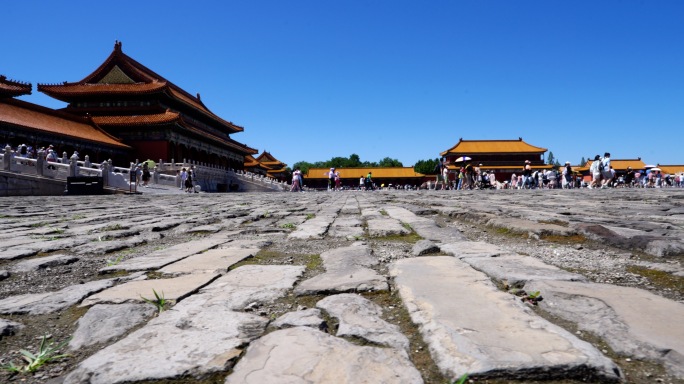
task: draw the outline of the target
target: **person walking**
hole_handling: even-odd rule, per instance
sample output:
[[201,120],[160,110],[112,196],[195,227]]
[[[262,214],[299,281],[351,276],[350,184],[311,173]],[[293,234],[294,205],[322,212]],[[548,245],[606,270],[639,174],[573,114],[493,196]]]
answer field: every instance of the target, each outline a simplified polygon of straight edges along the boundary
[[601,159],[602,167],[601,175],[603,179],[601,188],[606,188],[610,187],[610,184],[613,178],[613,174],[611,168],[610,153],[605,152],[603,159]]

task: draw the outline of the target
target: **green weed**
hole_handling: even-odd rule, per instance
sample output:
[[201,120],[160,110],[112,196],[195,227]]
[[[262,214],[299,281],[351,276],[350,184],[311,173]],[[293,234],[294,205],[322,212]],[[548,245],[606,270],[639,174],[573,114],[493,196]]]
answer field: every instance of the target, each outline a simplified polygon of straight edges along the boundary
[[153,305],[157,307],[158,313],[159,313],[163,312],[165,307],[167,303],[166,299],[165,301],[163,290],[161,294],[161,295],[156,292],[157,291],[153,289],[153,294],[154,292],[155,299],[149,299],[142,296],[140,296],[142,300],[143,300],[148,303]]
[[281,225],[281,228],[292,229],[296,228],[296,225],[293,223],[285,223]]
[[117,265],[122,261],[124,256],[122,254],[115,259],[113,260],[108,259],[106,260],[106,264],[108,267]]
[[315,218],[315,214],[307,214],[306,216],[306,220],[309,220]]
[[24,349],[19,350],[26,364],[22,366],[17,366],[12,362],[2,368],[5,370],[15,373],[32,373],[48,362],[70,356],[67,354],[57,354],[58,350],[64,347],[69,341],[69,339],[59,344],[57,344],[51,341],[47,343],[48,336],[43,336],[41,342],[38,352],[34,354]]
[[468,379],[468,375],[469,374],[465,373],[460,378],[456,380],[453,384],[462,384],[466,383],[467,377]]

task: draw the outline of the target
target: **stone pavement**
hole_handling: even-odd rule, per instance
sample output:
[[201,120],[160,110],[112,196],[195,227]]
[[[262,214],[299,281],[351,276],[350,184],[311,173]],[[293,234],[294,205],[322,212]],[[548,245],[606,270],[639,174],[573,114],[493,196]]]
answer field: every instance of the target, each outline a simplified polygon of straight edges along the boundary
[[[46,332],[59,341],[72,337],[68,349],[72,356],[54,364],[59,367],[29,377],[27,382],[80,383],[126,383],[181,379],[191,382],[261,383],[449,383],[466,374],[477,383],[492,380],[567,382],[684,382],[684,274],[684,190],[555,191],[420,191],[106,196],[0,199],[0,338],[0,363],[19,362],[17,351]],[[154,306],[155,292],[167,302]]]

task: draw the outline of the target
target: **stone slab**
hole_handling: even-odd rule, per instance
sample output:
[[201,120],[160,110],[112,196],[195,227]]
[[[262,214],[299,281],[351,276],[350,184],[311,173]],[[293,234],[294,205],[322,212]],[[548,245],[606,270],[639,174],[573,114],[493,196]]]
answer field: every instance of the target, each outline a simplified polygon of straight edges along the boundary
[[291,289],[295,283],[305,270],[305,266],[248,265],[244,265],[229,272],[202,289],[200,297],[207,301],[205,305],[219,304],[234,310],[241,310],[252,303],[268,303],[282,296]]
[[288,312],[279,317],[270,324],[270,326],[280,329],[301,326],[311,327],[312,328],[322,330],[327,328],[326,321],[322,318],[320,309],[311,308],[310,309],[300,310],[301,311]]
[[71,264],[79,260],[79,258],[74,256],[66,255],[54,255],[50,256],[47,256],[35,258],[17,263],[16,265],[12,267],[12,272],[28,272],[55,266]]
[[12,335],[16,333],[16,331],[24,327],[24,325],[19,323],[4,319],[0,318],[0,337]]
[[600,335],[617,353],[640,359],[650,359],[665,364],[669,371],[679,377],[684,379],[684,327],[682,322],[684,318],[684,304],[661,297],[641,289],[594,283],[559,281],[532,281],[525,285],[525,290],[540,291],[545,300],[539,304],[543,309],[577,324],[579,328]]
[[237,312],[218,305],[200,307],[191,302],[184,301],[150,321],[143,327],[117,342],[101,350],[80,363],[74,370],[65,377],[64,384],[84,383],[93,384],[113,384],[150,381],[176,378],[191,374],[195,377],[228,370],[232,366],[233,362],[242,352],[242,346],[262,334],[269,320],[255,315]]
[[80,306],[89,306],[97,304],[114,304],[134,302],[140,303],[144,302],[143,297],[154,301],[155,297],[153,290],[170,302],[174,302],[178,301],[203,287],[216,278],[218,275],[210,273],[201,274],[197,273],[166,279],[150,279],[138,281],[131,281],[108,289],[91,296],[84,300]]
[[408,352],[409,348],[409,340],[400,330],[398,326],[388,323],[381,318],[382,308],[369,300],[357,294],[340,294],[329,296],[317,302],[316,307],[325,310],[329,315],[338,319],[337,337],[357,337],[379,345],[391,347]]
[[158,271],[164,274],[177,275],[191,273],[225,273],[233,265],[247,258],[252,257],[257,254],[260,250],[259,248],[219,248],[217,249],[211,249],[205,252],[193,255],[189,257],[169,265]]
[[547,264],[533,257],[517,255],[505,255],[505,256],[485,258],[480,257],[464,258],[462,260],[474,268],[499,281],[505,281],[510,287],[522,288],[527,281],[532,280],[556,280],[579,281],[586,281],[586,278],[582,275],[565,271],[552,265]]
[[371,218],[367,220],[368,232],[369,236],[374,237],[383,237],[397,235],[407,235],[411,233],[411,230],[404,227],[401,222],[395,219],[388,218],[384,217],[379,217],[375,218]]
[[242,384],[285,383],[423,383],[422,376],[401,351],[393,349],[354,345],[346,341],[307,327],[296,327],[273,332],[251,343],[245,354],[235,366],[232,373],[226,378],[226,384],[238,383]]
[[229,239],[223,236],[216,235],[214,236],[190,241],[151,253],[150,254],[125,260],[117,265],[105,267],[100,270],[101,273],[106,273],[120,271],[138,271],[155,270],[177,261],[212,248],[229,241]]
[[389,286],[386,278],[368,267],[379,264],[377,258],[373,256],[372,251],[367,245],[360,244],[330,250],[322,253],[321,258],[326,272],[313,277],[300,283],[295,289],[295,295],[307,295],[326,292],[343,292],[389,290]]
[[0,260],[13,260],[36,255],[39,251],[38,249],[28,248],[11,248],[0,251]]
[[369,268],[357,268],[341,271],[327,272],[313,277],[302,282],[295,287],[294,293],[299,296],[328,293],[362,292],[385,291],[389,290],[389,285],[386,277]]
[[98,304],[89,309],[88,312],[77,321],[77,327],[68,345],[70,349],[75,350],[95,344],[109,342],[123,335],[128,331],[152,317],[158,311],[152,304],[141,304],[127,303],[125,304]]
[[251,301],[272,301],[284,295],[294,284],[296,280],[304,271],[303,266],[274,266],[246,265],[233,270],[199,292],[181,301],[176,305],[150,321],[143,327],[85,360],[65,378],[64,384],[79,383],[112,384],[180,378],[189,374],[196,377],[229,370],[234,362],[242,354],[242,348],[265,331],[268,322],[266,318],[233,310],[242,308]]
[[114,279],[98,280],[66,287],[58,291],[32,294],[27,294],[11,296],[0,301],[0,313],[5,314],[30,314],[35,315],[55,312],[69,307],[78,303],[86,297],[92,294],[113,286],[120,279]]
[[512,253],[492,244],[478,241],[457,241],[440,245],[440,250],[445,253],[459,258],[472,257],[496,257],[506,255],[512,255]]
[[322,239],[335,218],[333,215],[320,215],[320,214],[315,217],[304,222],[297,226],[295,230],[287,236],[293,239]]
[[559,327],[535,315],[514,296],[498,290],[486,275],[473,269],[464,262],[452,257],[427,256],[396,261],[390,267],[390,273],[413,322],[417,324],[435,362],[445,376],[456,378],[467,372],[472,377],[515,377],[522,380],[557,378],[586,378],[616,380],[620,373],[616,365],[592,346]]

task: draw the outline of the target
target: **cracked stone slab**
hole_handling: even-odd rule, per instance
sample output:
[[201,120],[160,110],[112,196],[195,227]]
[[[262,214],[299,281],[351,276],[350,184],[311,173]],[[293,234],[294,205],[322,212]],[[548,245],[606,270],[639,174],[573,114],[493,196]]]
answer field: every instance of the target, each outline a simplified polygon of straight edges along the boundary
[[384,208],[389,215],[391,217],[409,225],[418,235],[425,239],[445,243],[452,242],[456,240],[465,240],[465,236],[456,228],[444,228],[440,227],[431,219],[421,217],[407,209],[400,207],[390,206]]
[[395,235],[407,235],[411,233],[410,229],[405,228],[400,221],[395,219],[383,217],[375,217],[367,220],[368,230],[369,236],[374,237],[383,237]]
[[79,260],[79,258],[77,257],[66,255],[54,255],[48,256],[35,258],[17,263],[11,270],[14,272],[28,272],[55,266],[71,264]]
[[386,278],[368,267],[378,264],[378,260],[373,256],[370,248],[366,245],[354,245],[326,251],[320,255],[326,272],[313,277],[300,283],[295,289],[295,295],[306,295],[324,292],[334,292],[369,291],[388,290],[389,286]]
[[0,337],[5,336],[9,336],[15,334],[17,330],[18,330],[24,327],[24,325],[19,323],[4,319],[0,318]]
[[332,237],[336,237],[353,239],[365,236],[364,235],[364,230],[362,226],[362,221],[357,218],[353,217],[344,217],[340,218],[338,217],[333,223],[329,231],[328,235]]
[[207,300],[206,305],[220,304],[234,310],[242,310],[250,303],[268,303],[286,294],[294,285],[297,280],[304,272],[307,267],[301,266],[250,265],[245,265],[231,271],[200,290],[201,298]]
[[565,271],[557,267],[545,263],[540,260],[533,257],[517,255],[505,255],[505,256],[485,258],[479,257],[461,259],[474,268],[482,272],[499,281],[506,281],[510,287],[522,288],[527,281],[534,280],[556,280],[579,281],[584,281],[587,279],[582,275]]
[[577,323],[579,328],[596,334],[603,338],[615,352],[640,359],[648,359],[663,363],[672,374],[684,379],[684,328],[681,323],[684,318],[684,304],[661,297],[641,289],[603,284],[583,282],[551,281],[532,281],[525,285],[526,290],[540,291],[545,300],[539,304],[543,309],[572,322]]
[[99,304],[115,304],[131,302],[144,302],[143,297],[151,300],[155,300],[154,290],[166,300],[172,302],[178,301],[203,287],[216,278],[218,275],[209,273],[197,274],[190,274],[172,278],[164,279],[151,279],[127,282],[105,290],[87,298],[81,303],[81,307]]
[[420,240],[413,245],[412,252],[412,256],[420,256],[425,255],[431,253],[435,253],[440,252],[440,248],[433,242],[429,240]]
[[515,296],[499,291],[486,275],[473,269],[464,262],[452,257],[427,256],[396,261],[390,267],[390,273],[413,322],[417,324],[435,362],[444,375],[455,378],[467,372],[472,377],[515,377],[519,379],[572,378],[588,378],[602,380],[617,380],[621,375],[618,367],[588,343],[580,340],[572,334],[536,315],[523,305]]
[[512,255],[512,253],[502,249],[495,245],[489,243],[477,241],[457,241],[440,245],[440,250],[445,253],[459,258],[472,257],[496,257],[504,255]]
[[329,315],[338,319],[339,325],[336,333],[337,337],[351,336],[361,338],[379,345],[387,346],[408,352],[409,348],[409,340],[400,330],[398,326],[388,323],[381,318],[382,308],[369,300],[357,294],[340,294],[329,296],[317,302],[316,307],[325,310]]
[[194,377],[229,370],[234,361],[241,353],[244,345],[264,332],[268,320],[255,315],[233,311],[220,305],[198,306],[190,298],[167,311],[162,312],[160,316],[149,321],[146,325],[119,341],[101,350],[80,363],[74,370],[65,377],[64,384],[84,383],[93,384],[114,384],[177,378],[191,373]]
[[307,327],[296,327],[273,332],[251,343],[245,354],[235,366],[232,373],[226,378],[225,384],[299,383],[423,383],[422,378],[418,370],[413,366],[404,353],[394,349],[354,345],[344,340]]
[[293,232],[289,234],[288,238],[295,239],[322,239],[335,218],[335,215],[318,215],[315,217],[305,221],[296,227],[296,228]]
[[324,319],[322,318],[320,309],[311,308],[309,309],[285,313],[270,324],[270,326],[280,329],[301,326],[310,327],[316,329],[322,330],[327,327]]
[[513,233],[521,233],[534,234],[538,236],[548,235],[567,236],[571,236],[577,234],[577,231],[571,228],[555,224],[540,223],[535,221],[514,218],[494,217],[487,221],[487,225],[498,228],[502,228],[508,230]]
[[191,273],[225,273],[233,265],[247,258],[255,256],[260,250],[259,248],[218,248],[216,249],[211,249],[205,252],[193,255],[165,267],[158,271],[164,274],[177,275]]
[[33,256],[38,254],[39,250],[31,248],[13,248],[0,251],[0,260],[13,260]]
[[141,304],[128,303],[124,304],[98,304],[89,309],[88,312],[77,321],[77,328],[72,337],[68,345],[70,349],[75,350],[95,344],[108,342],[113,340],[152,317],[157,311],[153,305],[149,304]]
[[94,293],[101,291],[114,285],[120,279],[114,278],[115,279],[98,280],[70,286],[62,289],[58,291],[32,294],[27,294],[11,296],[0,301],[0,313],[5,314],[29,314],[33,315],[51,313],[67,308],[80,302],[86,297]]
[[138,271],[155,270],[190,256],[207,250],[229,241],[226,237],[217,235],[180,244],[164,249],[150,253],[150,254],[125,260],[117,265],[107,267],[100,269],[100,273],[106,273],[120,271],[124,270],[129,271]]
[[248,313],[238,312],[233,309],[241,309],[251,301],[273,301],[285,295],[304,271],[304,266],[292,266],[246,265],[231,271],[198,293],[188,297],[150,321],[143,327],[85,360],[65,378],[64,383],[112,384],[170,379],[191,375],[196,377],[229,370],[247,343],[263,334],[268,323],[268,319]]

